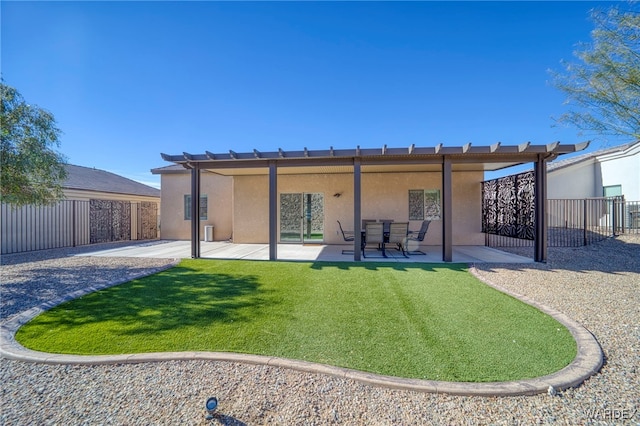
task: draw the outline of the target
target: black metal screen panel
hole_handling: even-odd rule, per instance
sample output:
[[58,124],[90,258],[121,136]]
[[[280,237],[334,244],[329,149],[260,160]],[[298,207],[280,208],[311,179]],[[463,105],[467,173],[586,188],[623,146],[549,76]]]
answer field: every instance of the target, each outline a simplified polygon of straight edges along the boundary
[[482,194],[483,198],[482,207],[483,218],[482,223],[482,233],[492,234],[528,240],[534,240],[534,222],[535,218],[534,193],[534,172],[531,171],[488,181],[482,182]]
[[90,201],[90,243],[99,243],[126,240],[131,240],[131,203],[127,201],[97,200],[94,199]]

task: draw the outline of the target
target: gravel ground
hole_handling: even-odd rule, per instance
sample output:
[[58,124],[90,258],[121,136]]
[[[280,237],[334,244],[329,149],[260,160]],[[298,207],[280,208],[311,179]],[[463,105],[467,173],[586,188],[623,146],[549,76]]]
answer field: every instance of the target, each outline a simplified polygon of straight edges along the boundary
[[[279,368],[222,362],[184,361],[138,364],[88,366],[44,365],[0,359],[1,407],[0,422],[5,425],[40,424],[103,424],[108,425],[197,424],[447,424],[640,424],[640,235],[607,240],[579,249],[550,248],[548,264],[498,265],[477,265],[480,275],[493,282],[566,313],[593,332],[605,350],[606,362],[602,370],[579,387],[561,392],[556,396],[545,395],[496,398],[449,396],[378,388],[343,379]],[[121,279],[165,265],[170,261],[155,259],[69,257],[82,248],[5,256],[0,269],[3,318],[59,295],[65,294],[90,283]],[[217,418],[206,421],[203,406],[208,396],[217,396],[220,401]]]

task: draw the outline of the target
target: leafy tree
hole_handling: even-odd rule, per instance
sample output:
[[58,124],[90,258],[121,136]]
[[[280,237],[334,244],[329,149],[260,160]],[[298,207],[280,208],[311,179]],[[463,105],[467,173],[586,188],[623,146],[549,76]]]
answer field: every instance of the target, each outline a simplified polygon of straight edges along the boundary
[[59,146],[59,137],[61,132],[56,126],[54,116],[49,112],[36,106],[27,104],[19,92],[14,88],[0,81],[1,100],[0,113],[0,177],[2,201],[18,206],[29,204],[49,204],[63,198],[61,184],[66,177],[65,158],[52,148]]
[[627,10],[622,10],[617,6],[605,11],[593,10],[590,15],[594,25],[591,43],[582,43],[574,55],[582,61],[578,63],[563,63],[565,70],[561,73],[552,73],[554,86],[567,94],[566,103],[577,107],[559,117],[557,122],[575,125],[580,130],[591,131],[604,135],[629,136],[640,140],[640,12],[636,3],[632,2]]

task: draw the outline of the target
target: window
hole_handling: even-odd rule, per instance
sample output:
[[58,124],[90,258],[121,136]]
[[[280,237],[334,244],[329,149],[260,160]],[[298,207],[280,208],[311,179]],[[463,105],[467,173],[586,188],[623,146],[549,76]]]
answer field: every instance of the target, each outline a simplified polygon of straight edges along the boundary
[[[199,205],[200,213],[200,220],[207,220],[208,211],[207,204],[207,197],[208,196],[204,195],[200,197],[200,207]],[[184,220],[191,220],[191,195],[184,195]]]
[[409,190],[409,220],[437,220],[441,219],[440,190],[436,189],[428,190],[421,190]]
[[612,185],[610,186],[604,186],[603,189],[603,196],[606,197],[621,196],[622,194],[622,189],[621,185]]

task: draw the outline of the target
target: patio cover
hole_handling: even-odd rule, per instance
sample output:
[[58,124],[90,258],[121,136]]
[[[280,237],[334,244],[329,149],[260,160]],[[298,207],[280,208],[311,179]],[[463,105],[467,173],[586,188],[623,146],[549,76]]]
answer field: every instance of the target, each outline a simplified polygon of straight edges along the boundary
[[[361,241],[361,174],[377,172],[418,172],[429,171],[442,173],[442,193],[443,261],[452,262],[452,172],[457,171],[493,171],[530,162],[535,163],[535,262],[545,262],[547,254],[546,221],[546,162],[554,159],[559,155],[585,150],[589,143],[569,144],[554,143],[543,145],[533,145],[528,142],[519,145],[503,146],[499,142],[489,146],[473,146],[469,143],[462,146],[445,147],[441,144],[431,147],[389,148],[385,145],[380,148],[333,149],[321,150],[283,151],[261,152],[257,150],[247,153],[237,153],[231,150],[227,153],[214,153],[207,151],[203,154],[184,153],[176,155],[161,154],[162,158],[191,170],[191,207],[193,212],[197,212],[200,195],[200,174],[202,170],[229,176],[246,175],[269,175],[269,234],[270,260],[277,260],[277,176],[287,174],[354,173],[354,261],[361,261],[360,245]],[[192,258],[200,258],[200,216],[193,213],[191,221]]]

